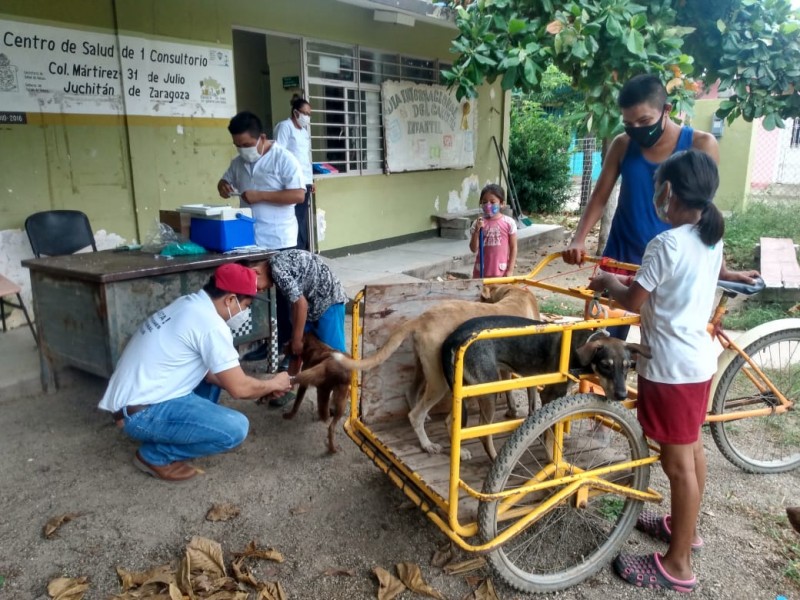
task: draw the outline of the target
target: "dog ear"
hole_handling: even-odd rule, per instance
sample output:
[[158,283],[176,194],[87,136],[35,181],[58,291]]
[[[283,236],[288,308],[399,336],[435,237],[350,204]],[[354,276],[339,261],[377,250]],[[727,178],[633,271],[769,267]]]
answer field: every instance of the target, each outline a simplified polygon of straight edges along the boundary
[[503,295],[498,295],[499,287],[497,286],[490,286],[484,285],[481,290],[480,299],[481,302],[493,303],[499,298]]
[[601,345],[599,341],[589,341],[574,350],[581,366],[586,366],[590,364],[595,353]]
[[648,359],[652,359],[651,351],[650,347],[646,345],[635,343],[626,343],[625,348],[633,354],[637,354],[642,356]]

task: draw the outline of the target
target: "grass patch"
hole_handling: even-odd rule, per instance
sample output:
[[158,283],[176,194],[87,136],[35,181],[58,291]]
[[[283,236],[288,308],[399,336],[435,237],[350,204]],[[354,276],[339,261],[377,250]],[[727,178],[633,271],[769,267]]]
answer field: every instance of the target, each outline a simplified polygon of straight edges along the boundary
[[729,267],[733,269],[744,269],[759,268],[754,259],[754,250],[762,236],[794,239],[798,234],[798,229],[796,215],[798,204],[784,201],[776,202],[753,201],[749,205],[746,212],[736,213],[726,220],[726,224],[724,240],[726,258]]
[[584,303],[578,300],[572,301],[561,299],[558,297],[553,297],[549,298],[539,299],[538,303],[540,312],[543,313],[567,316],[575,316],[582,317],[584,313]]
[[619,497],[605,496],[598,500],[597,511],[606,519],[610,521],[616,521],[622,513],[625,504],[625,500]]
[[[784,200],[778,201],[768,201],[758,200],[750,203],[746,212],[736,213],[726,220],[724,247],[726,259],[729,268],[736,270],[758,269],[760,265],[755,260],[754,251],[762,236],[796,239],[798,235],[796,213],[798,205]],[[728,330],[747,330],[770,321],[794,316],[787,311],[793,304],[789,302],[762,302],[756,297],[745,302],[725,316],[724,323]]]
[[794,305],[790,302],[760,302],[756,297],[743,303],[726,314],[723,322],[726,330],[745,331],[767,322],[774,320],[788,318],[795,316],[788,310]]

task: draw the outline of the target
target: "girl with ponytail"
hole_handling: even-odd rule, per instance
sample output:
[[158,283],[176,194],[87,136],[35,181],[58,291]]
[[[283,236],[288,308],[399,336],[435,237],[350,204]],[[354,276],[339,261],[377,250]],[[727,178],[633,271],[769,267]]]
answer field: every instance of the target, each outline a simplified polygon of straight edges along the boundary
[[690,561],[691,553],[703,545],[696,528],[706,473],[706,460],[699,434],[706,412],[711,380],[716,370],[716,353],[706,327],[714,303],[717,278],[724,275],[722,248],[724,220],[712,201],[720,183],[716,162],[707,154],[696,149],[672,154],[656,171],[653,201],[658,217],[671,226],[647,244],[640,268],[628,286],[611,273],[599,271],[588,286],[594,290],[605,290],[626,309],[640,313],[642,343],[650,347],[652,358],[639,357],[637,361],[638,383],[637,417],[645,434],[660,444],[662,467],[670,482],[671,514],[661,515],[653,511],[643,511],[637,522],[637,529],[670,545],[667,553],[641,556],[619,555],[614,563],[615,571],[628,582],[637,586],[691,592],[697,584]]

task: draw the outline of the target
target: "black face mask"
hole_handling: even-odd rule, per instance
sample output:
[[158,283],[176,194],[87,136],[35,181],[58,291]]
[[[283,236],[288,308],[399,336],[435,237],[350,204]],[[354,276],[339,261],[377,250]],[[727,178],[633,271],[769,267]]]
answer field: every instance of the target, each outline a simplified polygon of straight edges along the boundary
[[625,127],[625,132],[629,137],[637,142],[642,148],[651,148],[660,138],[664,131],[662,124],[666,108],[665,107],[656,123],[650,125],[638,127]]

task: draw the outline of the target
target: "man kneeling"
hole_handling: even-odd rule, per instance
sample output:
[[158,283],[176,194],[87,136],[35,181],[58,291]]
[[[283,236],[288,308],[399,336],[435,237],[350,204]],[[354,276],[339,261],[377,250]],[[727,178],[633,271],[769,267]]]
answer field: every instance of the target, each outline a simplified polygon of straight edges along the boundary
[[248,433],[249,423],[244,414],[218,404],[221,388],[236,398],[259,398],[265,395],[281,395],[291,389],[290,377],[284,372],[269,380],[260,380],[246,375],[240,366],[231,331],[247,320],[251,303],[257,292],[255,271],[236,264],[226,264],[219,267],[202,290],[182,297],[147,319],[134,334],[126,347],[112,376],[99,408],[111,412],[116,423],[130,437],[142,443],[134,457],[134,465],[145,473],[166,481],[184,481],[196,475],[196,470],[184,461],[229,450],[241,444]]

